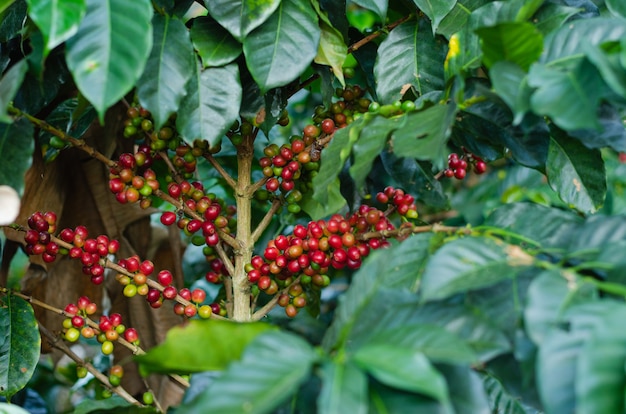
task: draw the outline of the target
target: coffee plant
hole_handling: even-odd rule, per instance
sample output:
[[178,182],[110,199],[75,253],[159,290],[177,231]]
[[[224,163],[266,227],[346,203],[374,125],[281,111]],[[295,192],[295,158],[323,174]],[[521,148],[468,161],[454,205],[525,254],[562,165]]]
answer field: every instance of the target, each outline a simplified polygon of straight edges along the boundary
[[623,0],[262,0],[9,0],[0,2],[0,217],[3,232],[0,280],[0,410],[4,412],[349,413],[619,413],[626,407],[626,269],[626,9]]

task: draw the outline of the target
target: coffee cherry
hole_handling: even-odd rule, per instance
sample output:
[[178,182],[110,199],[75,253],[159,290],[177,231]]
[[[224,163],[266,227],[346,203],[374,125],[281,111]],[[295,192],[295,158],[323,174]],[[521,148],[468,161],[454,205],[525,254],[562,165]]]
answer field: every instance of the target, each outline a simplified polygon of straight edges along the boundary
[[454,177],[458,179],[463,179],[466,175],[466,170],[461,168],[457,168],[459,169],[454,170]]
[[201,306],[200,306],[197,312],[199,317],[205,319],[206,319],[210,318],[212,314],[212,310],[211,306],[207,305],[203,305]]
[[163,270],[158,273],[157,278],[158,282],[162,285],[165,286],[171,285],[173,281],[173,276],[171,272],[167,270]]
[[105,355],[109,355],[113,352],[114,348],[113,342],[106,340],[102,343],[101,348],[101,352]]
[[131,343],[136,343],[134,342],[138,341],[138,336],[137,331],[133,328],[129,328],[125,330],[124,335],[125,340]]
[[206,293],[203,289],[195,288],[191,293],[191,301],[198,304],[203,303],[206,298]]
[[70,327],[65,333],[65,339],[70,342],[75,342],[79,339],[80,335],[80,331],[74,327]]

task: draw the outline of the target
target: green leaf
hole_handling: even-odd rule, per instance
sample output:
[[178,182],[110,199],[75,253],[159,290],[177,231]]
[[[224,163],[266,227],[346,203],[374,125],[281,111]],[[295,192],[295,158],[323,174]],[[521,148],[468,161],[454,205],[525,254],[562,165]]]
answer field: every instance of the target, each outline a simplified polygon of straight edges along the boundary
[[490,69],[490,76],[494,90],[506,103],[514,114],[514,124],[518,124],[522,121],[523,117],[530,108],[530,97],[532,91],[528,88],[526,74],[518,65],[512,62],[504,61],[498,61]]
[[26,59],[22,59],[9,69],[0,80],[0,123],[12,123],[14,119],[7,114],[7,110],[10,104],[20,87],[28,69],[28,62]]
[[240,42],[254,29],[263,24],[275,11],[280,6],[281,0],[264,0],[260,1],[256,0],[205,0],[204,3],[210,14],[219,24],[225,28]]
[[414,323],[406,325],[391,327],[378,332],[366,345],[384,346],[386,344],[394,344],[394,346],[413,350],[415,352],[424,354],[430,361],[454,364],[473,363],[477,361],[477,357],[471,347],[463,340],[456,335],[448,331],[442,327],[434,324]]
[[152,51],[149,57],[143,74],[138,82],[137,93],[140,104],[152,114],[155,129],[159,130],[173,113],[177,111],[180,103],[185,94],[185,86],[192,75],[194,71],[195,62],[193,50],[188,31],[182,21],[165,16],[155,14],[152,23],[154,37]]
[[[175,327],[168,331],[166,339],[163,343],[153,348],[145,355],[137,356],[136,359],[147,372],[172,373],[189,373],[224,369],[234,360],[239,359],[245,348],[259,335],[273,328],[269,325],[262,323],[251,323],[245,324],[209,319],[211,320],[192,320],[183,327]],[[206,344],[210,344],[209,349]]]
[[626,18],[626,5],[623,1],[617,0],[606,0],[606,5],[612,14],[618,17],[621,17]]
[[551,138],[546,167],[546,175],[550,185],[562,200],[584,213],[595,213],[602,205],[606,195],[606,181],[604,163],[599,150],[589,150],[578,141],[556,131]]
[[442,105],[435,105],[425,110],[421,111],[410,112],[406,116],[406,122],[399,128],[392,133],[392,141],[391,143],[393,152],[399,156],[416,158],[422,160],[427,160],[439,167],[443,166],[448,150],[446,144],[451,131],[451,127],[455,119],[456,107],[454,104],[444,104]]
[[535,27],[545,36],[559,28],[571,17],[579,12],[579,9],[573,7],[569,7],[557,4],[546,2],[537,12],[534,17],[534,21],[536,20]]
[[529,203],[515,203],[505,205],[494,210],[486,220],[485,225],[492,226],[506,230],[512,233],[526,237],[539,243],[544,247],[559,247],[565,244],[572,238],[573,234],[583,221],[581,217],[570,211]]
[[438,33],[449,39],[453,34],[458,32],[465,27],[467,22],[473,11],[486,4],[490,4],[490,0],[458,0],[452,9],[440,23],[436,33]]
[[389,135],[395,130],[405,124],[406,117],[398,117],[386,118],[381,116],[377,116],[362,130],[357,141],[353,146],[352,151],[353,162],[349,169],[349,173],[354,180],[356,189],[359,189],[364,185],[365,179],[370,172],[373,162],[380,154],[386,146]]
[[41,340],[33,309],[29,303],[22,299],[11,295],[0,298],[0,395],[9,398],[24,387],[32,376],[39,359]]
[[541,344],[563,318],[564,311],[569,307],[578,303],[593,300],[597,293],[596,289],[592,285],[585,283],[575,274],[564,269],[560,270],[545,270],[533,280],[528,288],[527,301],[524,311],[524,318],[527,335],[537,344]]
[[541,62],[551,62],[574,56],[580,56],[585,47],[590,46],[596,46],[609,41],[618,41],[626,35],[626,20],[617,18],[605,18],[584,19],[574,20],[546,37],[544,44],[544,52],[541,58]]
[[283,86],[297,78],[309,65],[316,56],[320,39],[320,32],[316,13],[311,7],[309,1],[303,0],[283,1],[276,11],[264,24],[253,31],[243,42],[243,48],[246,59],[247,67],[263,93],[273,88]]
[[600,316],[595,325],[590,338],[583,344],[577,361],[575,386],[576,394],[576,405],[578,412],[594,412],[598,413],[621,412],[624,408],[624,388],[626,384],[626,373],[624,369],[624,362],[626,358],[626,332],[615,328],[620,326],[626,317],[626,306],[622,304],[617,305],[615,309]]
[[56,1],[42,0],[27,0],[29,11],[29,16],[36,24],[42,32],[45,44],[43,54],[44,58],[53,49],[62,43],[76,33],[79,25],[86,12],[86,4],[85,0],[60,0]]
[[[213,382],[206,391],[188,403],[181,406],[176,410],[178,414],[205,412],[241,413],[270,413],[296,391],[301,383],[310,375],[311,366],[317,360],[317,354],[309,344],[297,336],[285,332],[273,331],[259,336],[247,346],[241,360],[232,363],[224,373]],[[214,336],[211,341],[216,341]]]
[[318,412],[333,414],[351,413],[358,414],[364,414],[368,412],[368,380],[365,373],[351,362],[341,363],[334,361],[327,361],[322,365],[320,374],[322,382],[322,389],[317,400]]
[[30,413],[19,406],[12,404],[1,402],[0,403],[0,413],[5,414],[30,414]]
[[532,257],[527,254],[517,247],[483,237],[470,237],[456,240],[445,245],[436,252],[427,263],[420,287],[423,301],[428,301],[446,298],[458,293],[474,290],[493,285],[498,282],[516,277],[519,270],[532,263]]
[[203,67],[211,67],[222,66],[232,62],[242,53],[242,46],[233,36],[213,19],[209,16],[194,18],[191,30],[191,38],[194,46],[202,60]]
[[379,17],[380,21],[384,23],[386,20],[388,5],[388,0],[352,0],[351,2],[363,8],[371,11],[375,13]]
[[520,0],[521,6],[517,15],[516,16],[516,21],[521,22],[526,21],[532,18],[533,16],[543,4],[545,0],[530,0],[532,1]]
[[488,68],[497,62],[502,61],[506,61],[514,63],[521,67],[523,70],[527,71],[531,64],[537,60],[541,54],[543,47],[543,36],[531,23],[523,22],[515,23],[502,23],[492,27],[481,28],[475,31],[481,39],[481,46],[483,54],[483,61]]
[[626,98],[626,75],[621,64],[621,58],[626,52],[619,42],[610,42],[599,47],[591,46],[587,46],[585,50],[587,57],[594,65],[600,73],[607,84],[616,94]]
[[[369,336],[376,336],[376,331],[371,329],[371,325],[365,318],[369,316],[380,320],[378,313],[372,315],[371,308],[372,302],[380,295],[380,291],[384,287],[398,291],[402,288],[415,288],[422,267],[429,254],[431,234],[423,234],[410,237],[402,243],[385,250],[373,252],[368,259],[353,277],[351,285],[347,292],[341,297],[340,304],[335,313],[335,317],[324,338],[324,345],[327,350],[334,348],[339,343],[347,340],[355,329],[365,330]],[[390,326],[382,326],[386,329]]]
[[456,4],[458,0],[413,0],[416,6],[431,20],[432,32],[435,34],[441,22],[450,12]]
[[522,404],[516,396],[510,394],[508,390],[504,386],[496,377],[487,374],[483,376],[483,385],[488,395],[492,410],[494,412],[505,414],[526,414],[527,412]]
[[343,64],[347,56],[347,47],[340,32],[338,30],[322,21],[320,24],[321,34],[317,55],[314,60],[318,64],[330,66],[332,69],[335,76],[341,84],[345,86],[345,82],[343,74]]
[[374,74],[377,80],[376,91],[380,103],[390,103],[401,98],[407,87],[413,87],[419,95],[435,90],[443,90],[444,76],[442,64],[445,58],[445,48],[441,39],[435,38],[432,33],[424,28],[427,23],[423,20],[419,22],[413,20],[396,27],[380,45],[374,69]]
[[401,347],[391,343],[377,345],[366,345],[357,350],[353,357],[355,362],[375,378],[386,385],[409,391],[420,393],[433,398],[442,403],[448,412],[453,412],[446,382],[443,376],[435,369],[424,355],[411,349]]
[[589,61],[581,59],[573,68],[562,70],[539,64],[532,66],[528,76],[528,84],[536,89],[530,98],[531,108],[536,114],[549,116],[558,127],[567,130],[571,130],[587,128],[599,129],[599,123],[597,117],[598,104],[601,98],[609,92],[607,87],[597,70]]
[[98,112],[100,121],[103,122],[105,111],[132,89],[143,72],[152,44],[152,27],[150,21],[153,15],[152,6],[149,0],[87,0],[87,11],[76,33],[66,42],[67,52],[67,64],[81,93],[91,102]]
[[567,333],[560,331],[554,331],[542,344],[539,350],[537,360],[537,388],[546,412],[555,413],[576,412],[576,404],[574,386],[576,379],[576,362],[583,342],[589,334],[582,331],[576,331]]
[[13,4],[15,0],[1,0],[0,3],[0,13],[2,13]]
[[27,17],[27,5],[26,1],[21,0],[11,3],[1,5],[5,9],[0,17],[0,42],[6,42],[20,35],[24,22]]
[[26,172],[31,165],[35,142],[33,138],[34,132],[33,125],[27,120],[23,118],[11,124],[4,124],[0,123],[0,152],[5,159],[12,161],[0,163],[0,183],[11,186],[19,192],[24,187],[24,177]]
[[299,204],[303,211],[309,215],[312,220],[318,220],[329,216],[340,211],[347,203],[340,190],[340,183],[339,179],[336,179],[327,186],[326,202],[322,203],[316,200],[311,192],[304,193],[303,197]]
[[110,398],[100,400],[88,399],[77,404],[72,414],[106,414],[104,413],[128,414],[159,413],[154,407],[140,407],[132,404],[118,396],[115,395]]
[[322,150],[321,159],[323,160],[319,171],[312,181],[314,191],[312,198],[323,206],[328,203],[331,187],[336,185],[336,181],[343,167],[351,152],[352,147],[357,140],[361,132],[371,120],[371,117],[363,117],[344,128],[336,130],[332,139],[327,147]]
[[239,78],[239,67],[234,63],[223,67],[202,69],[198,66],[187,84],[187,94],[182,100],[176,121],[177,130],[190,145],[196,139],[207,139],[211,147],[219,146],[222,138],[238,117],[242,96],[242,89]]

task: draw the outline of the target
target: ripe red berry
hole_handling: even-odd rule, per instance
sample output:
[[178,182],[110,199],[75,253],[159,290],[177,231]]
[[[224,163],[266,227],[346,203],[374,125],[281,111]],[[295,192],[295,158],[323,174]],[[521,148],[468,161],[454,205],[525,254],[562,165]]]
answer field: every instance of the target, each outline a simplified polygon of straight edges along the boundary
[[174,224],[177,218],[176,214],[173,212],[167,211],[162,214],[160,219],[161,223],[167,226]]
[[328,118],[325,118],[321,123],[321,131],[327,134],[331,134],[334,132],[335,128],[335,123],[332,119]]
[[168,286],[172,284],[173,280],[173,276],[171,272],[167,270],[163,270],[158,273],[157,278],[158,282],[162,285],[164,286]]
[[173,286],[170,285],[165,288],[162,293],[164,298],[167,299],[172,300],[176,297],[178,293],[177,289]]
[[454,177],[460,180],[461,179],[463,179],[466,175],[466,170],[464,169],[459,168],[459,169],[454,170]]
[[136,329],[132,328],[127,328],[124,333],[124,337],[126,340],[127,341],[132,343],[138,340],[138,335]]
[[486,173],[487,166],[485,162],[483,161],[477,161],[474,167],[475,174],[483,174],[485,171]]

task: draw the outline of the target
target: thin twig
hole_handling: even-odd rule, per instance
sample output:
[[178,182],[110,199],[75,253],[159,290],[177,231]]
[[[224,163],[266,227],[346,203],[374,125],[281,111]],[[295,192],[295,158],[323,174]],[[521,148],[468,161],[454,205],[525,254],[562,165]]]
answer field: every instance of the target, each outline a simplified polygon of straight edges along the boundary
[[209,153],[204,153],[203,155],[206,160],[214,167],[232,189],[236,189],[237,183],[230,175],[213,156]]
[[399,19],[394,22],[387,25],[373,33],[363,38],[357,42],[351,45],[348,49],[348,53],[350,54],[356,51],[363,46],[381,35],[381,34],[386,33],[392,30],[399,25],[407,21],[414,16],[410,14]]
[[9,113],[16,116],[25,118],[39,128],[67,142],[71,143],[72,146],[76,147],[90,155],[92,157],[104,163],[107,167],[112,168],[117,167],[117,163],[113,161],[89,145],[83,139],[78,139],[67,134],[44,121],[22,111],[14,107],[10,106],[8,110]]
[[300,282],[301,276],[298,276],[293,282],[274,295],[271,300],[267,302],[264,306],[257,311],[253,313],[251,317],[251,321],[257,321],[261,319],[267,315],[274,307],[277,303],[281,294],[287,293],[292,286]]
[[359,234],[355,237],[359,240],[367,240],[375,238],[389,238],[400,237],[412,234],[431,232],[438,232],[451,233],[460,232],[464,234],[471,234],[471,229],[464,227],[447,226],[439,224],[432,224],[434,225],[414,226],[402,227],[392,230],[387,230],[367,232]]
[[272,204],[270,208],[264,216],[260,223],[257,226],[251,235],[253,242],[257,243],[256,242],[263,233],[282,204],[280,199],[275,199]]
[[130,395],[122,386],[113,387],[106,376],[98,370],[90,363],[85,361],[76,354],[61,340],[42,325],[39,325],[39,330],[48,340],[51,346],[58,349],[65,354],[77,364],[77,365],[85,367],[88,371],[110,391],[115,393],[128,402],[134,405],[143,406],[140,402]]

